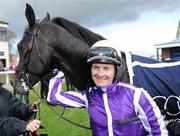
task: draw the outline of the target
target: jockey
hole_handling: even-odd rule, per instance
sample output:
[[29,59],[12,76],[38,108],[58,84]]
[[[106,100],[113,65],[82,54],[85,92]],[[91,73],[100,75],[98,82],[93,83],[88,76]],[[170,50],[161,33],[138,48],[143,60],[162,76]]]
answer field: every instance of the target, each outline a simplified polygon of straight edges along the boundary
[[[165,125],[163,118],[160,111],[155,102],[147,92],[141,88],[138,88],[132,85],[119,82],[115,81],[118,66],[121,65],[121,58],[115,49],[114,44],[107,40],[102,40],[97,42],[91,47],[89,57],[86,62],[91,65],[91,74],[90,85],[89,89],[78,92],[72,91],[62,92],[62,82],[64,75],[61,71],[57,76],[56,76],[50,80],[48,96],[47,100],[51,103],[57,105],[65,107],[78,107],[76,108],[85,107],[89,113],[90,123],[91,127],[93,136],[142,136],[146,130],[150,135],[160,135],[164,136],[169,135]],[[123,124],[122,121],[133,118],[134,117],[138,117],[138,120]]]

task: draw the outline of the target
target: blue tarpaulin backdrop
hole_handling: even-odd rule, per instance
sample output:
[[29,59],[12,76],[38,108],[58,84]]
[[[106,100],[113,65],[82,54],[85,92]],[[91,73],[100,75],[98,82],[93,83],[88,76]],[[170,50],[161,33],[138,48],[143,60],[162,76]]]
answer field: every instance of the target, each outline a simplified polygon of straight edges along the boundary
[[[138,64],[134,66],[133,67],[134,76],[133,79],[133,84],[139,87],[142,87],[150,93],[153,97],[158,95],[162,96],[162,95],[167,97],[171,95],[175,95],[179,96],[180,94],[180,63],[175,62],[159,63],[159,62],[152,59],[136,55],[132,55],[132,60],[133,62],[138,61],[136,62],[142,62]],[[151,65],[146,65],[147,63]]]
[[[152,59],[141,56],[131,54],[132,64],[132,70],[134,75],[132,78],[133,84],[139,87],[141,87],[148,91],[149,93],[152,97],[159,96],[165,96],[166,98],[172,95],[180,96],[180,61],[174,62],[165,62],[167,63],[162,62],[162,63]],[[168,105],[171,110],[174,110],[171,112],[177,112],[180,110],[177,106],[177,101],[174,105],[174,102],[172,102]]]

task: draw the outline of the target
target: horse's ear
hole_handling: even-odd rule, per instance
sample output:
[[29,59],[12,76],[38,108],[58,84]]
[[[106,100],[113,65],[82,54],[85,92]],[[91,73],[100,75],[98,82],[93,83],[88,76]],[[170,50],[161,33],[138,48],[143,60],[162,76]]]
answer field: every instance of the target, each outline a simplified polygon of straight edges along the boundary
[[43,23],[45,21],[49,21],[50,19],[50,15],[51,14],[47,13],[45,18],[43,19]]
[[26,7],[25,14],[26,17],[30,28],[32,28],[34,26],[35,22],[35,14],[33,9],[30,5],[26,3]]

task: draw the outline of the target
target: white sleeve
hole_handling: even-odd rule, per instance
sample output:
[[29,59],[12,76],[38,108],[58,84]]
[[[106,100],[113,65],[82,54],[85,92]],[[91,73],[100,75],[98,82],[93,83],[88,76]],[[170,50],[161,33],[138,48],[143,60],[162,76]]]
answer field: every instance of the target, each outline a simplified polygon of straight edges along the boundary
[[87,103],[87,99],[85,93],[81,92],[70,91],[64,92],[63,92],[62,88],[62,84],[63,78],[61,77],[55,77],[51,79],[49,83],[49,89],[48,94],[47,101],[53,104],[58,105],[65,107],[75,107],[79,108],[81,107],[85,107]]

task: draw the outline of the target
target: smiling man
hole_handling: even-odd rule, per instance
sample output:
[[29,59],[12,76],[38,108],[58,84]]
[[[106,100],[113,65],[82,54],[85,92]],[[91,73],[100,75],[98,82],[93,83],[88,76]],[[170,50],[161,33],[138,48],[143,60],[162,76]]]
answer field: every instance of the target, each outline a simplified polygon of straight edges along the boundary
[[110,84],[111,84],[115,76],[115,66],[113,65],[106,64],[102,64],[94,63],[91,68],[92,76],[93,81],[96,83],[96,86],[101,87],[106,87]]
[[[147,92],[147,91],[128,84],[125,84],[116,80],[117,70],[121,64],[121,59],[114,47],[114,44],[107,40],[97,41],[90,49],[89,57],[87,60],[91,67],[91,78],[90,80],[91,86],[89,89],[79,92],[70,91],[66,92],[62,91],[61,84],[64,74],[61,72],[56,76],[50,80],[48,98],[47,98],[50,103],[58,105],[65,107],[85,107],[89,113],[90,123],[92,131],[93,136],[143,136],[146,130],[150,135],[161,135],[165,136],[168,135],[168,131],[166,129],[164,121],[159,109],[156,104]],[[125,125],[120,125],[119,122],[121,120],[128,119],[137,116],[141,117],[137,120]]]

